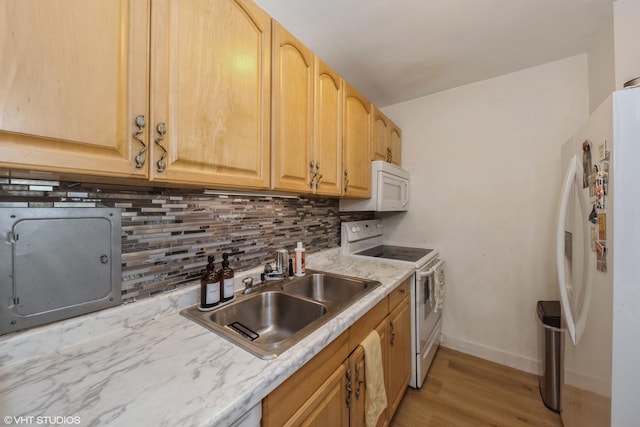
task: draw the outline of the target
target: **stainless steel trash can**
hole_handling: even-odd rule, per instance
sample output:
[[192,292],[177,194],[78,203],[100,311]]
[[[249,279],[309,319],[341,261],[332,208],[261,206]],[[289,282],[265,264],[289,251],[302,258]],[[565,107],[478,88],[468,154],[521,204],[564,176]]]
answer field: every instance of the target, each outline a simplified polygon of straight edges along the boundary
[[561,333],[560,322],[561,310],[559,301],[537,301],[538,331],[538,346],[539,358],[541,361],[539,369],[539,388],[541,397],[546,407],[556,412],[560,412],[561,407],[560,384],[560,375],[562,367],[561,354],[560,355]]

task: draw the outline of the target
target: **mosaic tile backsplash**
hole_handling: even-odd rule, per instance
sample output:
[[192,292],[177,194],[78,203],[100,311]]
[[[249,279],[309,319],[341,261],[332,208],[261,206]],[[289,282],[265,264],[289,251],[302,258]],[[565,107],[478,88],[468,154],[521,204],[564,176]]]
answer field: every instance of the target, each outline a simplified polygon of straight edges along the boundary
[[311,253],[340,246],[340,222],[374,218],[372,213],[339,213],[337,199],[325,198],[287,198],[264,195],[234,195],[206,194],[201,190],[191,190],[122,186],[55,181],[0,178],[0,207],[114,207],[122,210],[122,300],[128,302],[178,288],[199,278],[205,269],[207,255],[216,255],[216,267],[221,261],[223,252],[230,253],[231,267],[238,271],[248,270],[273,261],[275,249],[286,248],[292,253],[297,241],[302,241],[307,251]]

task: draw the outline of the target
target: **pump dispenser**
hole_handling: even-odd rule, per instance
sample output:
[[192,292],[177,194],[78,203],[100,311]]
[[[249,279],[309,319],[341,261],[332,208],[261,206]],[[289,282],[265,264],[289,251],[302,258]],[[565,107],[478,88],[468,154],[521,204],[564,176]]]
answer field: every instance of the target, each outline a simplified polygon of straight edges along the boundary
[[302,242],[297,242],[297,246],[294,250],[295,254],[295,259],[294,263],[295,271],[295,276],[305,276],[305,256],[306,254],[305,249],[302,245]]
[[220,282],[219,275],[216,273],[214,263],[214,256],[208,256],[208,264],[205,272],[201,279],[201,300],[198,309],[202,311],[208,311],[214,309],[220,302]]
[[223,258],[222,267],[218,273],[220,279],[221,301],[224,302],[231,300],[234,296],[234,270],[229,267],[229,253],[223,253]]

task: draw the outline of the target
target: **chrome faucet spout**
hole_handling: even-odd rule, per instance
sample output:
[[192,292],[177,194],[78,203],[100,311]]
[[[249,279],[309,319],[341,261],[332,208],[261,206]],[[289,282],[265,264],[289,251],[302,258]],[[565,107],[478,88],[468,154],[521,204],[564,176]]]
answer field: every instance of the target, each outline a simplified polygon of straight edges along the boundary
[[264,271],[261,275],[261,279],[262,283],[273,281],[280,281],[285,279],[286,277],[284,270],[273,269],[272,265],[269,263],[265,263]]
[[286,278],[285,277],[282,273],[271,272],[273,273],[263,274],[263,277],[264,275],[263,281],[280,281]]

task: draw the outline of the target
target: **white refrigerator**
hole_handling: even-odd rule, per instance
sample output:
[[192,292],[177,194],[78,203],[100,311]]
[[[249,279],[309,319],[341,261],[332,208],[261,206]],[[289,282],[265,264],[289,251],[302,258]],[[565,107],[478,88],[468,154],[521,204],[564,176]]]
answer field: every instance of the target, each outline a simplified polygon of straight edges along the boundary
[[562,310],[562,329],[561,416],[565,427],[611,426],[620,427],[640,425],[640,88],[615,92],[593,113],[588,121],[562,148],[563,177],[556,232],[556,248],[558,280]]

